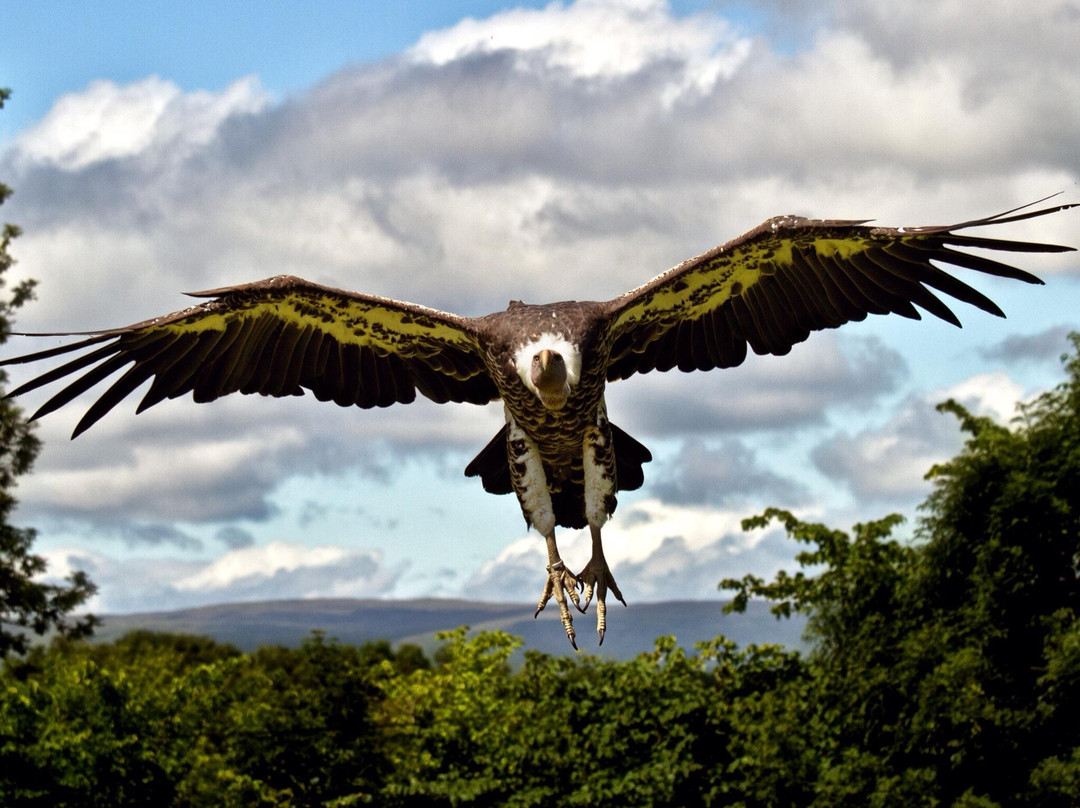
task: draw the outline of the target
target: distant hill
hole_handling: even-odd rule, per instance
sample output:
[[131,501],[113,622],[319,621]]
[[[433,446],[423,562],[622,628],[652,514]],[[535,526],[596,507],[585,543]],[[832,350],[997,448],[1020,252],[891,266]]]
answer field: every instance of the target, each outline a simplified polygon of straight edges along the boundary
[[[184,610],[103,616],[104,624],[94,635],[99,640],[112,640],[129,631],[139,629],[204,635],[249,651],[261,645],[277,644],[294,647],[316,630],[349,645],[384,639],[396,643],[414,643],[430,653],[437,645],[435,633],[468,624],[473,630],[501,630],[523,638],[525,648],[552,654],[573,654],[559,624],[557,608],[551,605],[534,621],[532,605],[433,599],[409,600],[328,599],[271,601],[225,604]],[[586,615],[575,614],[578,646],[584,651],[626,660],[652,648],[656,636],[672,635],[689,651],[696,642],[723,634],[741,645],[774,643],[793,648],[805,647],[801,637],[806,621],[800,617],[780,621],[771,615],[765,603],[752,603],[745,614],[723,615],[723,601],[670,601],[634,604],[626,609],[616,602],[609,606],[608,629],[603,647],[596,648],[594,604]]]

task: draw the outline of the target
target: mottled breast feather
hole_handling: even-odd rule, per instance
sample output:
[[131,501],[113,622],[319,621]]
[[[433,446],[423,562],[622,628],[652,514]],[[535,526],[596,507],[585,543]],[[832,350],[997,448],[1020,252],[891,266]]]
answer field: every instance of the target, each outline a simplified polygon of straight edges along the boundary
[[[603,303],[568,301],[533,306],[514,301],[507,310],[479,318],[478,330],[482,333],[491,376],[497,380],[500,394],[518,429],[534,444],[543,468],[545,481],[558,524],[571,527],[584,527],[584,434],[595,423],[603,401],[607,360],[608,319]],[[564,406],[556,410],[548,409],[522,381],[514,357],[522,347],[545,336],[556,336],[575,346],[582,360],[580,375]],[[465,473],[482,475],[486,486],[499,490],[507,490],[497,450],[482,452]],[[508,480],[513,488],[515,470],[511,468]],[[628,470],[628,480],[632,482],[636,474]],[[636,470],[640,474],[640,458]]]

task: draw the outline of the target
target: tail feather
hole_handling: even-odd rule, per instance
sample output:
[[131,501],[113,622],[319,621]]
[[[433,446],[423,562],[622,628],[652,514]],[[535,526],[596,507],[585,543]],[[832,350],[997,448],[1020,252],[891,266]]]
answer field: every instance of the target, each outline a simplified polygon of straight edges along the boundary
[[466,467],[464,472],[467,477],[480,477],[485,491],[494,494],[508,494],[514,492],[510,474],[507,444],[507,432],[508,428],[505,424],[499,431]]
[[610,424],[613,441],[616,464],[616,491],[627,491],[636,490],[642,486],[644,478],[643,464],[652,460],[652,455],[648,448],[614,424]]
[[[479,476],[485,491],[494,494],[508,494],[513,492],[507,450],[507,428],[505,424],[499,431],[466,467],[465,475],[469,477]],[[642,465],[652,459],[651,453],[645,446],[614,424],[610,424],[616,463],[616,491],[639,489],[645,480]],[[570,491],[564,491],[559,499],[567,502],[561,509],[559,503],[555,503],[557,514],[573,510],[580,494],[576,496]],[[560,525],[565,521],[559,518]]]

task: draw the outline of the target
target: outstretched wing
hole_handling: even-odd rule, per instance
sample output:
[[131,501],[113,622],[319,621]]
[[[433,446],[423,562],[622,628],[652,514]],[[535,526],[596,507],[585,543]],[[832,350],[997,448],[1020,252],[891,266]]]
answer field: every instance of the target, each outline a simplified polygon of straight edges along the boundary
[[411,304],[324,287],[295,277],[279,276],[258,282],[193,294],[211,300],[175,313],[119,329],[90,333],[88,340],[1,361],[0,366],[33,362],[99,346],[13,389],[12,397],[61,380],[70,382],[38,409],[33,419],[52,412],[108,377],[120,374],[80,420],[72,436],[82,433],[149,378],[153,380],[138,408],[139,412],[163,400],[192,392],[194,400],[204,403],[233,392],[279,396],[301,395],[308,388],[320,400],[368,408],[413,401],[417,391],[436,402],[487,403],[499,396],[485,369],[470,319]]
[[791,216],[773,218],[735,240],[689,260],[607,304],[615,336],[607,373],[610,381],[653,370],[701,370],[738,365],[745,359],[747,344],[758,354],[783,355],[814,331],[865,319],[867,313],[894,313],[921,320],[917,306],[959,327],[959,320],[930,288],[1002,317],[1004,313],[987,297],[934,265],[938,262],[1032,283],[1043,283],[1031,274],[987,257],[955,249],[959,247],[1018,252],[1064,252],[1075,248],[959,234],[960,230],[1033,218],[1076,206],[1070,204],[1017,214],[1016,209],[986,218],[947,226],[895,228],[867,227],[864,221],[813,220]]

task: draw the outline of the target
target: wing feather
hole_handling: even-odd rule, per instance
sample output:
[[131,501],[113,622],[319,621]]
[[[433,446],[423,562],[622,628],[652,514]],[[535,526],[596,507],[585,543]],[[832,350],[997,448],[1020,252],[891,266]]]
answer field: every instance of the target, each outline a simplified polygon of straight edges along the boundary
[[724,324],[718,344],[722,346],[721,358],[717,365],[722,368],[739,366],[745,360],[747,349],[747,343],[738,332],[729,309],[717,310],[717,314],[722,316]]
[[85,373],[69,384],[47,401],[38,411],[43,415],[48,414],[63,406],[127,364],[126,360],[116,356],[110,356],[99,364],[93,366]]
[[824,256],[813,252],[805,255],[805,260],[814,263],[823,277],[827,278],[839,290],[848,319],[855,321],[862,321],[868,313],[883,314],[888,313],[886,309],[874,305],[859,289],[844,272],[836,270],[833,260],[834,256]]
[[352,403],[357,402],[363,407],[363,403],[358,401],[361,390],[361,381],[359,376],[360,366],[360,346],[353,343],[338,343],[338,362],[340,370],[338,378],[342,381],[334,400],[339,406],[348,406]]
[[846,280],[858,293],[865,302],[865,306],[871,313],[886,314],[895,312],[898,307],[895,297],[879,283],[874,275],[865,275],[854,262],[839,260],[835,255],[827,259],[823,259],[823,263],[828,262],[827,271],[843,276]]
[[334,289],[289,276],[279,276],[259,282],[193,294],[208,300],[185,310],[123,328],[81,334],[81,341],[0,361],[0,366],[38,362],[93,348],[20,385],[9,394],[15,396],[67,380],[66,384],[40,407],[33,418],[52,412],[110,377],[116,377],[80,420],[74,434],[79,435],[149,380],[150,384],[137,408],[138,413],[163,400],[191,393],[195,401],[206,402],[234,392],[288,397],[309,390],[320,400],[332,400],[343,406],[381,407],[414,401],[417,392],[437,401],[487,403],[499,395],[486,370],[473,320],[408,303]]
[[894,278],[901,282],[908,291],[908,296],[911,301],[935,316],[957,327],[961,327],[960,321],[950,308],[920,282],[917,276],[913,276],[910,272],[901,272],[899,266],[884,253],[867,253],[862,256],[862,260],[868,261],[882,271],[877,276],[883,278]]
[[866,314],[857,303],[853,301],[842,278],[831,274],[820,259],[816,252],[810,252],[800,257],[802,265],[808,268],[820,284],[833,308],[838,312],[842,322],[859,321],[865,318]]
[[[52,383],[72,374],[114,353],[112,346],[106,346],[71,360],[21,385],[18,389],[18,394],[29,392]],[[40,353],[52,356],[61,355],[56,350]],[[35,358],[39,355],[36,354],[29,358]]]
[[[75,427],[72,437],[76,437],[90,427],[111,410],[122,400],[141,385],[150,376],[152,372],[147,365],[133,365],[112,384],[91,406],[82,417]],[[96,369],[107,368],[108,363],[104,363]],[[117,361],[120,357],[116,357],[112,361]]]
[[[161,334],[162,350],[147,361],[154,366],[151,385],[137,407],[137,412],[141,412],[166,399],[180,394],[180,388],[190,375],[184,371],[183,359],[199,340],[199,334],[195,332]],[[125,352],[121,350],[118,355],[123,356]]]
[[[227,324],[217,347],[217,356],[208,364],[207,371],[197,379],[193,392],[193,398],[196,402],[203,403],[214,400],[222,395],[240,357],[241,353],[236,343],[242,343],[245,337],[245,332],[241,322],[234,321]],[[153,368],[147,365],[152,375]]]
[[1024,253],[1066,252],[1074,247],[970,235],[958,231],[1036,218],[1078,206],[1064,204],[1042,209],[1017,208],[997,215],[946,226],[895,228],[872,227],[860,220],[813,220],[790,216],[772,218],[735,240],[687,261],[606,304],[612,334],[607,376],[610,381],[653,370],[726,368],[743,362],[747,347],[760,354],[784,354],[815,331],[865,319],[868,314],[894,314],[921,320],[920,309],[959,327],[960,321],[934,290],[997,316],[1005,315],[987,296],[938,266],[943,265],[1029,283],[1042,283],[1031,273],[969,249]]
[[[266,333],[272,324],[272,319],[260,317],[253,320],[246,318],[238,318],[228,324],[225,328],[235,327],[238,333],[225,350],[208,367],[204,386],[206,390],[207,402],[227,393],[243,389],[253,374],[253,362],[258,360],[260,342],[266,337]],[[144,404],[140,405],[139,412],[152,404],[144,399]]]
[[266,365],[267,369],[267,377],[260,389],[264,394],[279,397],[300,392],[296,384],[290,385],[291,368],[298,346],[312,325],[308,323],[301,327],[281,328],[273,347],[273,353]]
[[914,304],[918,303],[929,311],[929,306],[925,304],[928,299],[936,300],[920,284],[907,281],[887,271],[880,271],[869,256],[860,253],[850,256],[851,269],[856,276],[870,280],[880,291],[883,301],[887,300],[893,312],[914,320],[921,320],[921,315]]

